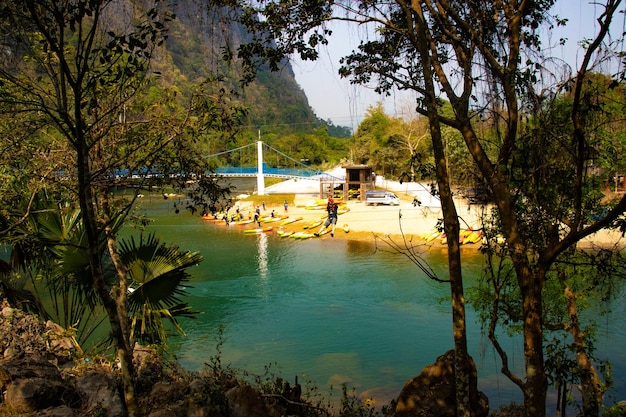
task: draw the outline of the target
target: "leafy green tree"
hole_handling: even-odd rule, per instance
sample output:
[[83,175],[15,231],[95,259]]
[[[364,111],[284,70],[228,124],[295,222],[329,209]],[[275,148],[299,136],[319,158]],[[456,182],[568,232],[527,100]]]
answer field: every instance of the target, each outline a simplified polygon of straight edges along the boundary
[[391,119],[385,113],[381,102],[376,105],[368,108],[364,119],[359,125],[352,139],[353,143],[351,147],[351,158],[356,163],[373,165],[375,170],[380,171],[381,166],[375,165],[375,161],[372,160],[375,153],[388,139],[388,131],[391,124]]
[[[121,365],[128,415],[137,415],[130,333],[127,312],[127,289],[126,269],[118,253],[115,234],[130,212],[136,193],[129,199],[112,198],[114,187],[129,186],[138,191],[143,187],[171,183],[183,186],[191,175],[199,181],[189,190],[194,206],[229,191],[217,186],[206,162],[198,158],[202,145],[194,139],[213,135],[225,139],[244,113],[231,103],[222,89],[213,90],[211,80],[198,86],[186,106],[182,106],[175,87],[158,87],[157,76],[150,67],[156,49],[166,38],[168,24],[174,16],[157,0],[133,15],[122,15],[115,2],[107,0],[59,2],[30,0],[21,3],[1,2],[0,33],[3,44],[0,72],[1,145],[7,152],[3,154],[2,172],[9,180],[12,200],[30,201],[43,188],[60,194],[59,201],[69,201],[79,209],[83,231],[79,244],[86,255],[91,288],[106,314],[117,355]],[[2,233],[6,236],[32,214],[30,203],[22,205],[24,213],[9,212],[7,200]],[[110,265],[118,278],[110,282],[107,272]],[[108,263],[104,261],[102,250],[108,251]],[[17,120],[28,121],[20,126]]]
[[[624,106],[626,102],[626,85],[604,74],[596,73],[590,73],[579,94],[580,120],[588,138],[589,166],[590,172],[606,185],[607,191],[616,191],[616,176],[626,172],[625,162],[623,157],[626,146],[626,130],[624,126]],[[568,119],[576,98],[572,89],[574,83],[570,82],[564,86],[563,91],[550,102],[549,119],[545,116],[541,123],[547,123],[543,127],[562,133],[573,134],[573,126]]]
[[[64,140],[61,148],[69,151],[56,172],[69,180],[79,204],[84,225],[92,284],[107,314],[111,328],[111,333],[122,368],[126,403],[130,415],[136,415],[132,351],[126,328],[126,287],[123,278],[113,289],[107,285],[101,255],[101,248],[107,234],[112,238],[112,219],[107,198],[103,199],[97,184],[111,174],[111,165],[104,164],[103,149],[113,149],[114,132],[123,132],[125,121],[125,104],[144,84],[152,48],[162,39],[167,18],[152,8],[129,32],[102,27],[108,12],[109,1],[44,2],[25,1],[18,4],[3,2],[1,24],[5,47],[0,76],[2,80],[2,102],[16,114],[42,113],[42,125],[36,133],[41,133],[45,127],[52,136]],[[122,126],[118,122],[121,114]]]
[[[543,292],[549,271],[559,257],[576,246],[580,240],[614,223],[626,208],[626,196],[614,202],[598,217],[590,221],[590,202],[596,200],[593,185],[597,177],[588,173],[593,128],[584,124],[583,90],[594,54],[598,53],[620,6],[620,0],[607,0],[600,16],[597,36],[586,44],[584,59],[572,81],[555,73],[548,75],[559,79],[553,86],[571,86],[573,100],[568,115],[571,134],[552,136],[537,128],[543,120],[538,113],[556,89],[541,83],[551,57],[544,57],[538,27],[565,23],[549,15],[554,0],[531,2],[433,2],[419,0],[410,2],[281,2],[261,3],[259,8],[250,8],[246,22],[269,40],[279,37],[271,51],[241,48],[242,55],[262,54],[277,67],[280,57],[297,50],[304,59],[316,59],[316,45],[327,43],[330,34],[323,23],[334,18],[372,27],[371,36],[344,60],[339,73],[357,83],[368,83],[376,77],[379,91],[384,93],[391,87],[413,90],[419,94],[416,111],[428,118],[448,245],[450,281],[452,289],[455,345],[458,360],[464,357],[464,303],[459,251],[456,242],[459,227],[457,214],[451,197],[443,128],[448,126],[458,131],[479,175],[493,196],[519,291],[523,328],[525,372],[523,378],[504,371],[523,392],[526,415],[544,416],[548,383],[544,359],[543,320]],[[470,415],[466,377],[462,362],[457,362],[457,415]],[[520,178],[528,182],[529,195],[519,192]],[[546,179],[548,173],[561,178],[558,187]],[[449,102],[452,112],[444,112],[440,96]],[[259,14],[264,16],[259,26],[252,20]],[[538,85],[545,88],[542,93],[534,90]],[[613,52],[610,44],[603,51]],[[619,58],[619,50],[611,56]]]
[[590,252],[582,251],[569,253],[557,262],[549,274],[550,279],[546,286],[546,292],[555,303],[546,303],[545,322],[547,346],[546,366],[549,379],[556,389],[561,400],[556,409],[565,414],[566,401],[570,397],[567,387],[576,388],[581,396],[581,406],[572,401],[582,415],[600,415],[606,391],[612,384],[610,365],[595,356],[598,322],[611,308],[611,302],[618,298],[617,284],[624,279],[624,260],[620,253],[605,249],[598,252]]
[[[581,229],[606,215],[616,202],[606,198],[602,184],[607,174],[603,168],[598,169],[598,162],[611,153],[613,139],[607,141],[603,135],[604,129],[622,116],[615,113],[611,117],[603,106],[589,106],[579,118],[586,144],[583,180],[578,179],[569,144],[574,134],[574,125],[571,121],[574,100],[571,92],[557,92],[550,98],[543,97],[532,102],[540,104],[528,111],[529,122],[523,126],[525,140],[519,142],[519,153],[511,161],[509,179],[514,186],[514,200],[516,214],[521,219],[520,232],[524,234],[527,247],[539,254],[573,229]],[[598,415],[606,387],[594,365],[592,333],[584,329],[578,317],[586,300],[594,295],[607,292],[612,286],[607,278],[617,274],[610,266],[620,262],[606,248],[595,253],[576,252],[574,243],[571,249],[563,251],[547,268],[544,294],[551,301],[543,306],[544,328],[547,344],[545,361],[550,381],[562,390],[569,380],[565,376],[567,366],[560,364],[558,379],[553,376],[554,365],[567,349],[563,348],[556,350],[554,340],[561,340],[558,335],[548,340],[548,331],[568,332],[574,341],[568,348],[579,353],[570,361],[569,377],[577,381],[569,386],[581,386],[584,415]],[[520,328],[522,315],[520,310],[501,308],[506,293],[501,292],[502,284],[490,272],[488,280],[492,285],[493,298],[500,300],[488,308],[492,320],[499,316],[498,311],[510,311],[507,317],[500,317],[497,322],[499,326]],[[583,103],[598,103],[615,100],[604,96],[603,90],[595,88],[593,80],[599,78],[592,74],[590,83],[583,84]],[[584,225],[575,226],[572,208],[580,204]],[[555,315],[554,300],[563,300],[556,305],[568,306],[567,310]],[[500,250],[495,253],[497,257],[508,259],[510,254]],[[502,225],[498,222],[495,233],[502,231]],[[587,278],[605,274],[606,279]],[[494,255],[492,248],[485,248],[489,256]],[[611,129],[614,133],[620,131],[614,125]],[[589,284],[583,291],[579,290],[585,283]],[[555,228],[555,219],[561,227]],[[592,271],[581,273],[586,268]],[[619,141],[619,133],[614,137]]]
[[[610,365],[595,356],[598,321],[608,313],[621,293],[620,288],[624,278],[624,255],[607,247],[598,251],[592,250],[568,251],[556,261],[548,273],[544,291],[546,302],[543,308],[546,376],[557,393],[557,414],[565,414],[568,402],[580,409],[581,415],[598,415],[603,402],[606,391],[612,384]],[[505,329],[506,334],[519,334],[523,329],[523,308],[513,266],[504,241],[495,242],[502,228],[485,223],[484,229],[488,244],[482,246],[481,250],[486,256],[486,268],[478,286],[469,290],[468,298],[478,312],[490,340],[503,361],[503,372],[511,378],[515,378],[508,366],[509,358],[498,336],[499,328]],[[574,389],[578,390],[580,395],[571,395]],[[490,220],[497,222],[496,218]]]
[[[532,29],[545,21],[551,2],[540,4],[492,4],[461,9],[454,4],[445,4],[436,9],[427,2],[398,3],[398,8],[392,8],[383,27],[389,30],[377,41],[363,42],[358,51],[345,60],[345,73],[363,77],[362,70],[377,62],[385,80],[391,84],[409,86],[424,95],[423,106],[418,106],[418,112],[428,115],[431,125],[444,124],[459,130],[480,174],[494,195],[508,249],[513,263],[521,298],[526,372],[524,379],[508,374],[523,392],[526,411],[528,415],[544,415],[547,386],[543,344],[543,290],[549,270],[557,258],[580,240],[614,221],[626,206],[626,198],[622,200],[596,222],[589,225],[583,221],[587,216],[594,177],[587,175],[588,148],[591,138],[583,127],[581,102],[575,98],[570,115],[573,127],[567,140],[550,140],[556,136],[542,134],[540,129],[531,130],[527,136],[520,121],[523,113],[518,106],[519,100],[537,97],[532,87],[537,77],[532,68],[518,65],[522,50],[538,50],[540,43]],[[494,122],[492,132],[497,134],[496,153],[488,137],[480,135],[477,111],[486,111]],[[434,98],[439,89],[444,93],[454,110],[452,116],[442,113]],[[619,2],[608,2],[604,22],[597,40],[602,39]],[[485,82],[473,76],[475,58],[484,63]],[[586,75],[584,67],[578,74],[574,96],[578,98]],[[519,190],[522,183],[515,180],[518,173],[534,191],[531,195]],[[423,75],[424,83],[414,83],[409,76],[417,71]],[[529,211],[521,211],[515,201],[523,195]],[[446,71],[450,59],[455,60],[460,72]],[[435,156],[446,154],[437,150],[439,139],[433,134]],[[568,224],[568,230],[559,236],[558,224]],[[516,162],[528,164],[522,170],[511,169]],[[474,97],[482,92],[484,99],[473,106]],[[465,74],[459,87],[454,84],[459,73]],[[495,41],[499,38],[508,39],[505,47]],[[402,42],[405,48],[385,48]],[[494,103],[485,108],[480,108],[481,102]],[[528,228],[530,218],[534,220],[535,228]],[[389,70],[381,61],[389,64],[393,70]],[[571,147],[558,145],[571,142]],[[436,88],[430,83],[431,79],[437,83]],[[596,51],[587,50],[588,57]],[[538,120],[534,111],[530,117]],[[454,220],[446,217],[445,222]]]
[[368,108],[366,116],[359,126],[352,139],[352,144],[350,148],[350,158],[354,163],[371,165],[378,174],[388,177],[400,177],[405,170],[406,161],[413,159],[425,149],[425,139],[429,136],[426,132],[427,125],[418,126],[420,122],[412,121],[406,121],[400,118],[391,117],[385,113],[381,103]]

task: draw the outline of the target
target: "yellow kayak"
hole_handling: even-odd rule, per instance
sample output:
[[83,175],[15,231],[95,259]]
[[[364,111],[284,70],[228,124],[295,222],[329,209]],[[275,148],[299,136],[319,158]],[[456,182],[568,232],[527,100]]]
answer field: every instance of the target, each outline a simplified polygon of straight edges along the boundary
[[289,232],[280,230],[280,231],[277,232],[278,236],[282,237],[280,238],[285,238],[290,236],[294,233],[293,232]]
[[322,223],[321,219],[316,221],[313,221],[308,223],[303,226],[304,229],[311,229],[320,226]]
[[265,228],[260,228],[248,229],[243,232],[246,234],[257,234],[269,232],[273,230],[273,228],[271,227],[263,227]]
[[303,219],[303,217],[299,216],[301,217],[288,218],[284,220],[279,224],[282,226],[284,226],[295,222]]
[[437,229],[429,234],[426,235],[424,239],[426,242],[430,242],[440,236],[441,236],[441,231],[440,233]]
[[297,232],[290,235],[290,237],[294,239],[306,239],[314,237],[314,234],[312,233],[301,232]]
[[482,233],[477,231],[474,231],[466,237],[463,242],[464,243],[477,243],[482,240]]

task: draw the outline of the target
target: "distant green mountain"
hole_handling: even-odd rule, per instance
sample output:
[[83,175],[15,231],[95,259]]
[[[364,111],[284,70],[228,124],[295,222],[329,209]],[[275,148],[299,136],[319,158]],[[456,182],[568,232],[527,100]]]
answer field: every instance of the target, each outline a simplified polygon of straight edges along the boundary
[[234,52],[239,44],[247,40],[249,36],[242,27],[234,22],[232,10],[223,7],[211,6],[196,0],[177,0],[175,7],[176,19],[172,25],[169,37],[161,54],[158,65],[165,81],[177,86],[184,92],[187,87],[211,77],[221,76],[224,80],[221,85],[235,93],[235,99],[250,109],[247,124],[251,132],[261,129],[265,132],[280,133],[310,132],[324,125],[328,126],[330,135],[347,137],[350,133],[349,129],[330,125],[315,115],[304,92],[296,81],[291,65],[286,61],[280,72],[272,72],[265,68],[260,69],[254,82],[243,90],[239,84],[240,74],[236,68],[228,66],[221,57],[227,49]]

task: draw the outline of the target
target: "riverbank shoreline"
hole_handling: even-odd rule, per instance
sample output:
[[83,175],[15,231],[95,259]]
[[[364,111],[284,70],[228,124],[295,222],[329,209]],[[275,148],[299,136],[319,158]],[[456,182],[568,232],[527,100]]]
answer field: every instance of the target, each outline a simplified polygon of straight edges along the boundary
[[[446,247],[445,240],[434,232],[442,215],[440,205],[414,205],[411,196],[400,193],[395,193],[402,199],[399,206],[367,205],[363,201],[352,200],[342,203],[341,207],[346,209],[340,212],[334,237],[329,232],[315,239],[343,239],[374,242],[378,240],[405,242],[411,245],[436,245]],[[326,214],[324,201],[312,194],[293,194],[293,202],[285,212],[283,205],[267,205],[264,211],[261,207],[261,217],[268,217],[273,210],[276,216],[286,216],[290,219],[297,218],[302,219],[281,227],[279,221],[262,223],[262,227],[272,227],[272,233],[313,233],[319,231],[320,225],[310,229],[304,229],[305,225],[317,220],[323,221]],[[465,198],[457,198],[455,201],[462,229],[481,230],[481,217],[492,208],[487,206],[469,204]],[[579,247],[588,249],[599,248],[626,248],[626,241],[619,231],[603,230],[584,239],[579,243]],[[254,213],[255,207],[252,201],[242,200],[234,203],[246,217]],[[480,249],[480,241],[471,243],[465,243],[463,247]],[[258,227],[255,223],[243,226],[247,229]],[[257,201],[263,197],[256,197]],[[431,236],[425,239],[426,234]]]

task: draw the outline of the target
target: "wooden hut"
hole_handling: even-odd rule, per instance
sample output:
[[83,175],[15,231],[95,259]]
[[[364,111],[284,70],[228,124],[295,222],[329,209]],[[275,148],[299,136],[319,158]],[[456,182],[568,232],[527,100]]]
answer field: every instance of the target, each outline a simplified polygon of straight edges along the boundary
[[372,170],[372,167],[365,165],[350,165],[348,166],[342,166],[346,171],[344,190],[344,198],[365,200],[365,195],[366,191],[375,189],[375,174]]

